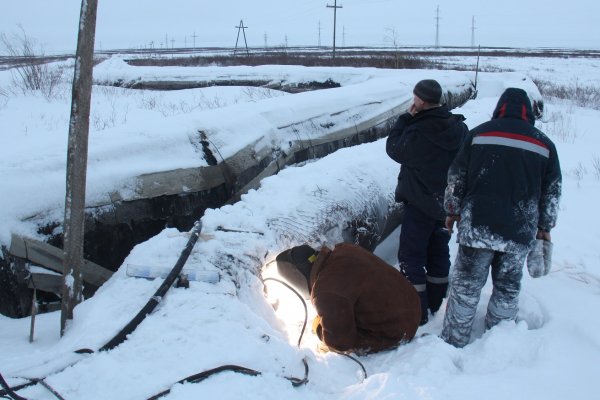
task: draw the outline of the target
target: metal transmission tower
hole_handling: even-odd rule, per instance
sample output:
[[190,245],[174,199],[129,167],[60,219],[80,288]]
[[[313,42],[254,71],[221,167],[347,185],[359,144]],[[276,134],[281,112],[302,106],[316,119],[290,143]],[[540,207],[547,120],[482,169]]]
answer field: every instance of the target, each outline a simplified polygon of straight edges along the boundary
[[475,28],[476,30],[475,23],[475,18],[473,15],[472,19],[471,38],[471,47],[474,48],[475,46]]
[[240,20],[239,26],[236,26],[237,29],[238,27],[238,32],[237,36],[236,43],[234,51],[234,55],[236,54],[239,38],[240,34],[240,30],[242,31],[244,39],[247,56],[249,56],[249,52],[247,42],[245,33],[245,29],[249,27],[245,26],[244,27],[243,20]]
[[440,45],[439,40],[439,19],[440,21],[439,12],[439,5],[437,5],[436,11],[436,15],[435,20],[436,18],[436,28],[435,47],[438,48],[439,48]]
[[329,8],[333,8],[334,13],[334,17],[333,36],[333,59],[335,59],[336,41],[336,19],[337,9],[339,8],[343,8],[343,6],[338,6],[337,4],[337,0],[334,0],[334,4],[333,6],[328,4],[326,7]]

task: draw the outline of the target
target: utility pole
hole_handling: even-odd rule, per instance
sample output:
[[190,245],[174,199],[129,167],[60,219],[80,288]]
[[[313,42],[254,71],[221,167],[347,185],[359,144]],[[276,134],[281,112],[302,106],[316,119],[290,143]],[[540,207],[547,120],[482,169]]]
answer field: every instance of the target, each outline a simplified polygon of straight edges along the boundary
[[247,56],[249,56],[249,52],[245,33],[245,29],[249,28],[243,24],[243,20],[240,20],[239,26],[236,26],[237,29],[238,27],[238,32],[237,36],[236,43],[234,51],[234,55],[235,55],[237,48],[239,39],[240,31],[240,29],[243,33],[243,34],[245,45]]
[[193,47],[195,50],[196,45],[196,41],[197,35],[196,36],[195,31],[193,35],[192,34],[193,42]]
[[338,6],[337,4],[337,0],[334,0],[334,4],[333,6],[328,4],[326,7],[329,8],[333,8],[334,14],[333,38],[333,54],[332,58],[335,59],[336,43],[336,19],[337,9],[339,8],[343,8],[343,6]]
[[72,99],[68,139],[66,178],[66,188],[63,245],[64,259],[62,296],[61,303],[61,337],[65,332],[68,322],[73,320],[73,310],[83,299],[82,291],[83,287],[81,268],[83,264],[84,224],[85,216],[85,199],[87,168],[89,124],[92,85],[93,61],[97,8],[97,0],[82,0],[72,90]]
[[472,19],[472,23],[471,42],[471,48],[474,48],[475,46],[475,18],[473,15]]
[[165,49],[168,49],[168,44],[169,42],[167,34],[165,34]]
[[266,31],[264,34],[264,47],[266,51],[268,47],[268,37]]
[[318,26],[318,47],[321,47],[321,22],[319,19]]
[[346,35],[345,30],[345,24],[343,27],[342,47],[344,48],[345,46],[345,39]]
[[174,49],[174,43],[175,41],[172,37],[171,41],[172,47],[170,48]]
[[439,19],[440,21],[439,12],[439,5],[437,5],[436,14],[436,18],[435,16],[436,22],[436,28],[435,47],[438,48],[439,48],[440,44],[439,39]]

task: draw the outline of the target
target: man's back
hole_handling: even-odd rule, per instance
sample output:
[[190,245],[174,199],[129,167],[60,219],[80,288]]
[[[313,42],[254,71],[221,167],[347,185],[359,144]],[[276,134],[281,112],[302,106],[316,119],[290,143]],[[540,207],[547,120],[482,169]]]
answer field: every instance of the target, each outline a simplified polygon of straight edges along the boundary
[[405,200],[433,218],[440,220],[444,219],[443,204],[444,191],[448,169],[460,147],[468,130],[464,122],[464,116],[451,114],[446,106],[440,106],[419,113],[412,117],[408,115],[401,116],[390,133],[386,145],[386,152],[393,159],[401,164],[401,169],[398,179],[398,186],[396,190],[396,201]]
[[538,227],[550,229],[555,225],[558,199],[560,195],[560,168],[555,147],[551,140],[535,127],[531,106],[524,91],[517,89],[508,89],[498,103],[492,120],[482,124],[472,130],[466,140],[463,148],[449,171],[446,208],[450,215],[460,210],[459,240],[461,244],[507,252],[523,252],[535,236]]
[[368,251],[352,244],[338,244],[332,251],[324,246],[316,259],[311,277],[312,287],[311,298],[321,318],[324,332],[324,340],[329,346],[341,350],[356,348],[369,348],[374,352],[397,344],[402,340],[410,341],[416,332],[420,318],[420,309],[418,296],[412,285],[403,277],[401,273]]

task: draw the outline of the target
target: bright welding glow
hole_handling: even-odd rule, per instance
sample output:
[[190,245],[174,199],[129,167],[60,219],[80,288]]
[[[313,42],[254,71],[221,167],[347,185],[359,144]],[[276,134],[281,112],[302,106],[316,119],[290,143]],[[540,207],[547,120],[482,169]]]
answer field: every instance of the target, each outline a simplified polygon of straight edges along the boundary
[[[296,345],[301,332],[304,321],[305,315],[304,307],[299,297],[287,287],[279,282],[267,280],[264,284],[266,289],[265,294],[267,301],[273,306],[276,316],[281,322],[290,343]],[[316,348],[319,341],[317,336],[311,332],[312,323],[317,314],[310,301],[305,299],[308,313],[307,325],[301,343],[301,347]],[[274,261],[264,267],[262,273],[262,279],[274,278],[282,281],[288,283],[278,272]]]

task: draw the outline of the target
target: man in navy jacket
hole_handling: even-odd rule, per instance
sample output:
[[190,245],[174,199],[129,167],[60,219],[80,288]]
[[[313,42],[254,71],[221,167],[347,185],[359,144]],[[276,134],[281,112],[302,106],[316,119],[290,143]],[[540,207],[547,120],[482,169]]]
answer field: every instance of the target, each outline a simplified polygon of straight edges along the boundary
[[436,80],[427,79],[417,83],[413,90],[414,96],[413,103],[407,112],[399,117],[386,142],[386,151],[391,158],[401,164],[395,195],[396,201],[404,203],[404,213],[401,232],[398,256],[400,270],[414,286],[420,296],[421,304],[421,324],[427,323],[428,311],[434,313],[438,310],[447,291],[450,260],[448,244],[450,236],[444,224],[445,214],[443,204],[448,168],[456,155],[468,131],[462,115],[452,114],[445,105],[441,105],[442,88]]
[[462,347],[469,343],[471,329],[481,290],[486,281],[490,265],[492,270],[493,290],[488,306],[485,324],[488,329],[503,320],[514,320],[518,310],[518,299],[524,261],[531,245],[536,238],[550,240],[550,230],[555,226],[561,189],[561,172],[557,153],[553,142],[535,127],[531,103],[525,90],[510,87],[500,97],[491,120],[471,130],[449,171],[445,197],[446,225],[450,233],[457,221],[459,249],[451,277],[448,303],[441,337],[453,346]]

